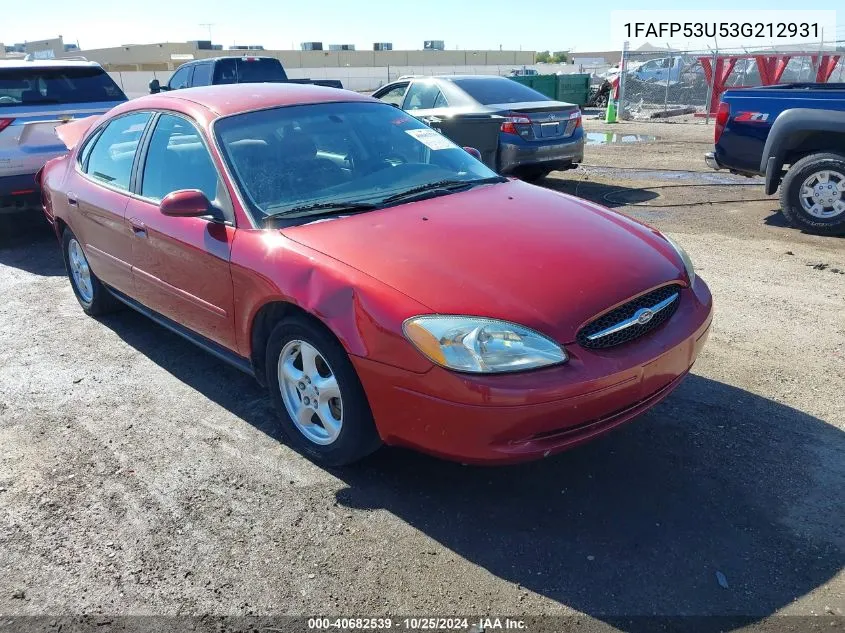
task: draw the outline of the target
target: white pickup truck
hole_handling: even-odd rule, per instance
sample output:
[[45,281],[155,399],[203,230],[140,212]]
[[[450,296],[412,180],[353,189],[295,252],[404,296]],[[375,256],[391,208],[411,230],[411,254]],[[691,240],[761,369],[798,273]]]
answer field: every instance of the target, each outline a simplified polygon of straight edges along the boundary
[[66,121],[104,113],[116,105],[127,100],[126,95],[98,63],[86,61],[48,60],[1,60],[0,65],[0,216],[40,208],[40,193],[34,176],[47,160],[66,153],[67,149],[55,134],[55,127]]

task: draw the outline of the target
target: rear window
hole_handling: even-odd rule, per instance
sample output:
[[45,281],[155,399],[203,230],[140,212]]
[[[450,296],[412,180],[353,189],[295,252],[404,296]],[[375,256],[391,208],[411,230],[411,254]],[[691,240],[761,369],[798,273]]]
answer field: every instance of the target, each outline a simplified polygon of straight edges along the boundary
[[261,82],[285,82],[287,78],[280,62],[276,59],[259,59],[242,59],[238,60],[238,78],[240,83]]
[[507,78],[491,77],[474,77],[468,78],[452,79],[453,83],[468,94],[476,101],[483,105],[543,101],[550,101],[550,98],[528,87]]
[[0,69],[0,108],[7,106],[49,104],[62,104],[119,101],[126,101],[126,96],[106,72],[100,68],[92,67],[65,67],[45,68],[34,67],[32,68],[14,68]]
[[287,81],[287,77],[279,60],[264,58],[231,58],[218,61],[215,69],[214,84],[245,83],[281,82]]

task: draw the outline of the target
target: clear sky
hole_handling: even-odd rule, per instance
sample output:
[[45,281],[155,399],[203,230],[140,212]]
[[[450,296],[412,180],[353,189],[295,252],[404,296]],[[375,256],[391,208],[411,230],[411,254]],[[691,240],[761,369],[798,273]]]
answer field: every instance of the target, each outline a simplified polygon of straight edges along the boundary
[[[611,11],[623,9],[663,10],[680,8],[681,3],[661,0],[633,4],[622,0],[596,0],[592,2],[557,0],[533,0],[524,3],[511,0],[423,0],[206,0],[138,0],[123,2],[116,0],[6,0],[11,5],[1,12],[0,41],[6,44],[63,35],[66,43],[78,41],[82,49],[138,43],[208,39],[210,27],[213,42],[225,44],[262,44],[266,49],[299,47],[299,42],[352,43],[360,50],[372,49],[372,42],[392,42],[395,49],[420,49],[425,39],[445,39],[447,49],[499,49],[595,51],[621,49],[622,39],[611,34]],[[782,0],[743,0],[742,10],[791,10],[806,3]],[[724,10],[741,6],[736,1],[709,0],[698,6],[711,12],[713,19],[724,19]],[[838,11],[836,39],[845,40],[845,10]],[[814,0],[803,9],[827,10],[841,3]],[[650,41],[659,46],[666,42]],[[694,40],[691,45],[704,45]]]

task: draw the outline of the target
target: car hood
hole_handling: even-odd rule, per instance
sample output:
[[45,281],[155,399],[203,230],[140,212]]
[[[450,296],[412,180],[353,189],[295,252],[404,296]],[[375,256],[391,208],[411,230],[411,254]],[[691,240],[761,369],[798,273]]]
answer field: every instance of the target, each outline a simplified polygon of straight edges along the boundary
[[571,342],[582,325],[599,313],[666,282],[684,279],[683,263],[669,244],[654,230],[607,209],[577,198],[516,181],[512,181],[366,213],[282,229],[285,236],[368,274],[439,313],[477,315],[507,320],[537,329],[563,343]]

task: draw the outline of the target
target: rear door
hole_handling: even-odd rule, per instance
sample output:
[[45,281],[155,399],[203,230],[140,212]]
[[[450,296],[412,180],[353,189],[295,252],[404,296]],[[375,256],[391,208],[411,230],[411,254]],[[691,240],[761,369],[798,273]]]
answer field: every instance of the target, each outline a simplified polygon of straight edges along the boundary
[[125,220],[125,213],[128,202],[132,175],[137,156],[139,142],[152,116],[149,112],[137,112],[113,119],[89,138],[81,148],[74,171],[70,173],[65,185],[66,202],[71,208],[70,220],[72,229],[81,243],[93,271],[104,283],[131,295],[132,285],[131,267],[132,233]]
[[[46,66],[32,62],[33,66],[7,67],[0,66],[0,180],[33,175],[49,159],[66,153],[66,148],[55,135],[54,127],[68,120],[101,114],[127,99],[122,91],[102,68],[96,65]],[[4,192],[0,182],[0,196]]]
[[[135,297],[144,305],[210,340],[236,352],[233,315],[233,288],[229,266],[231,246],[235,233],[231,203],[203,136],[193,121],[173,113],[161,113],[155,122],[139,164],[139,178],[125,215],[132,232],[131,247]],[[219,220],[208,217],[167,217],[160,212],[159,203],[167,194],[184,189],[200,189],[221,213]]]

